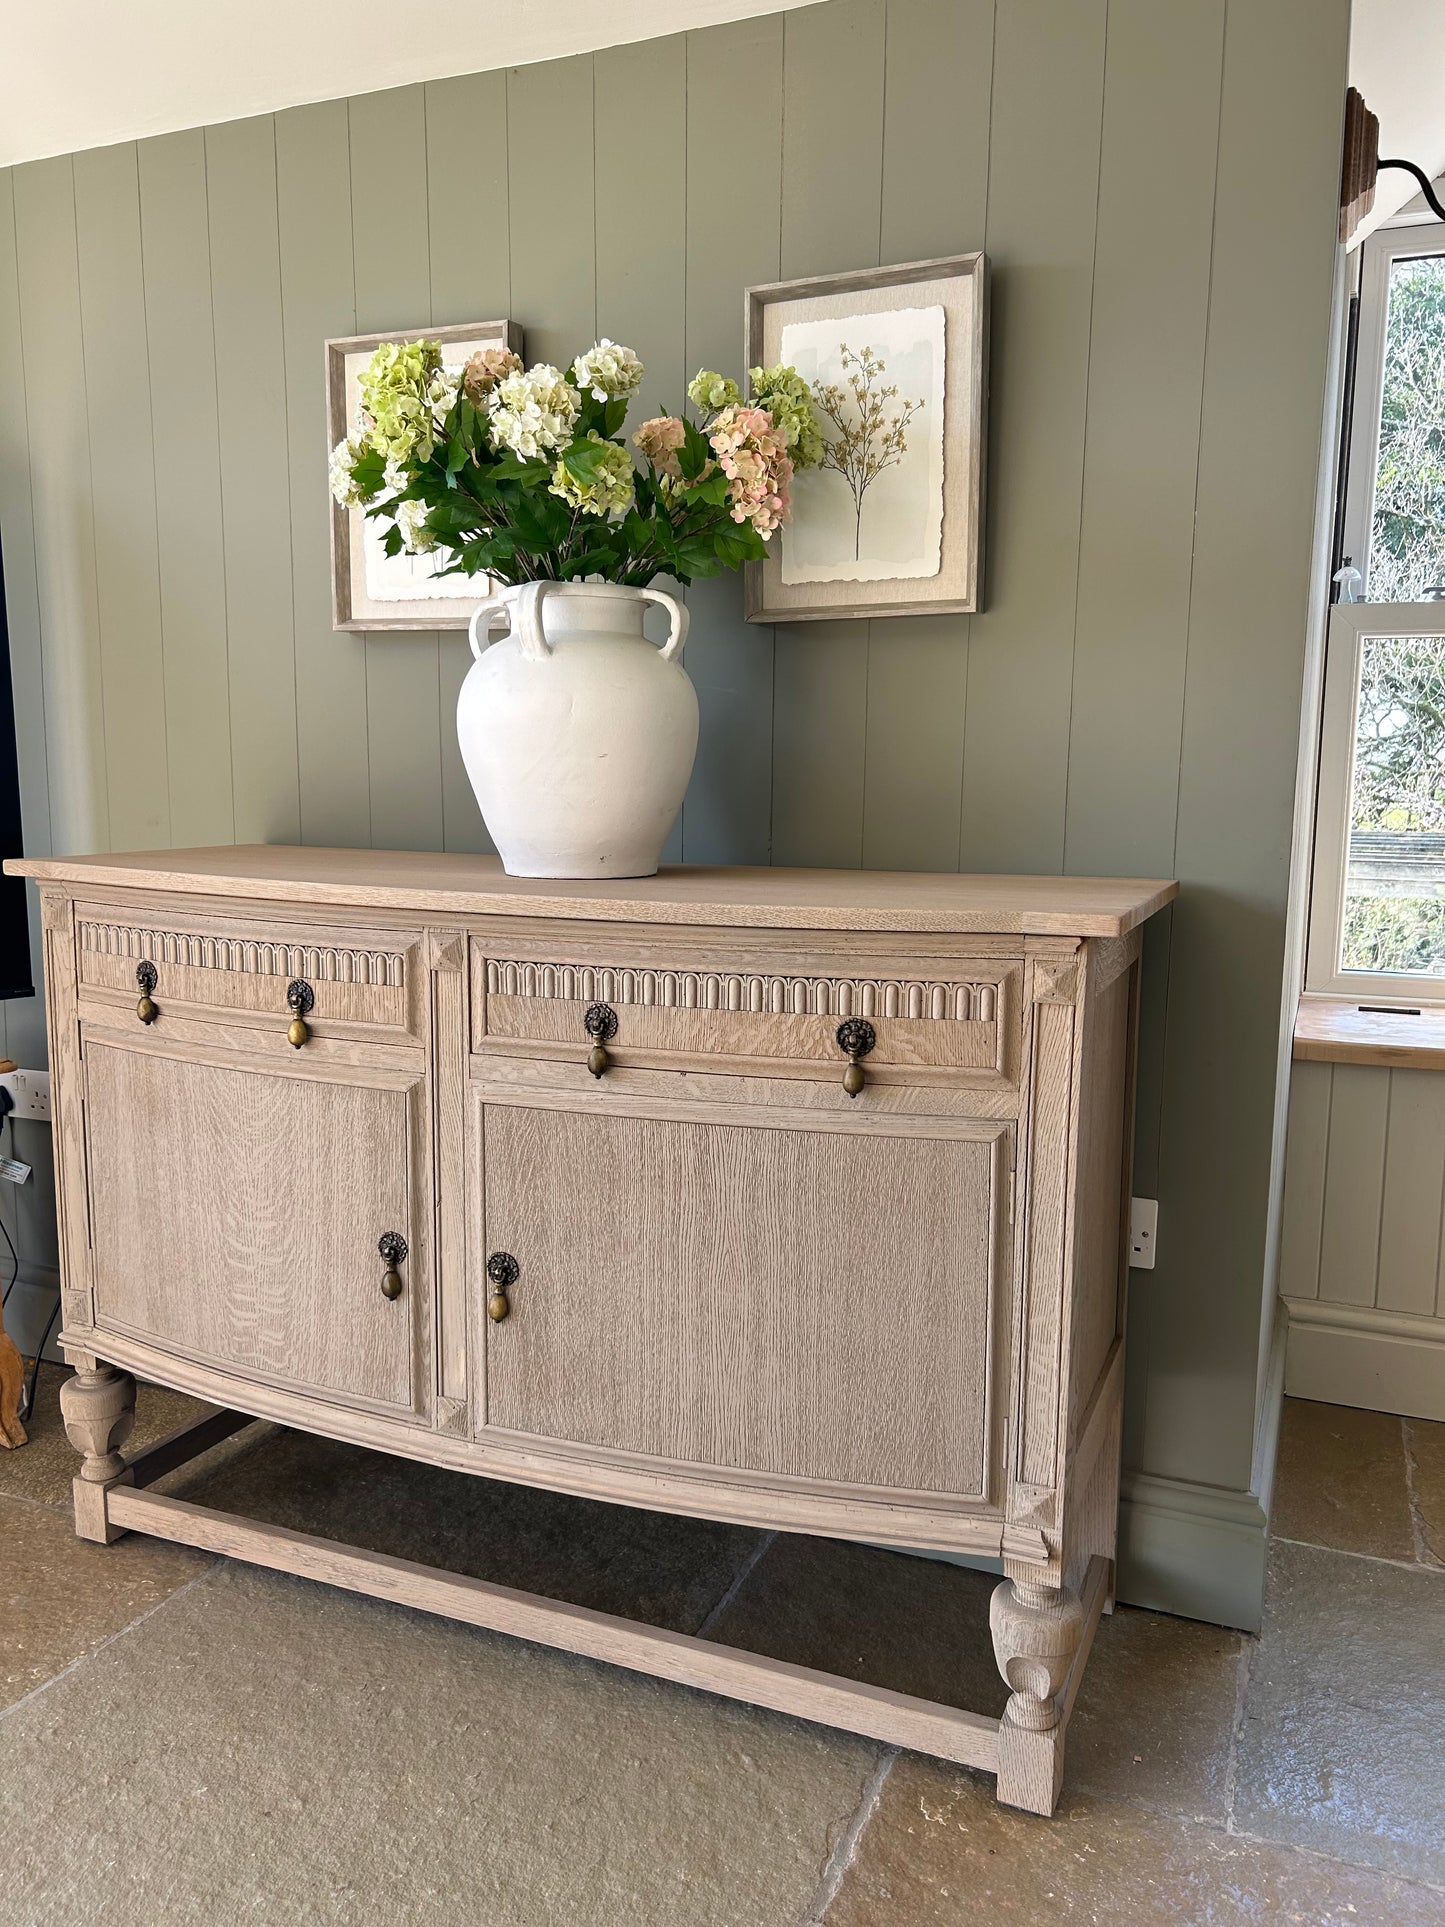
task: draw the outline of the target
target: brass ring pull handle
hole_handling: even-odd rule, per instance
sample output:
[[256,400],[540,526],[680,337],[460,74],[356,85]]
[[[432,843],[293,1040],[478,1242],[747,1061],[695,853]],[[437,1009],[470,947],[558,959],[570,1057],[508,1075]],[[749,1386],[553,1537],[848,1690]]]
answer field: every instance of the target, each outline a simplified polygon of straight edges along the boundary
[[609,1068],[611,1060],[605,1046],[617,1033],[618,1021],[614,1008],[604,1003],[593,1003],[584,1016],[584,1028],[593,1040],[593,1047],[587,1058],[587,1069],[596,1078],[600,1078]]
[[407,1241],[399,1233],[388,1232],[379,1239],[377,1249],[384,1263],[385,1268],[381,1285],[382,1294],[388,1301],[394,1301],[402,1294],[403,1282],[398,1268],[405,1261],[408,1251]]
[[147,959],[137,965],[135,977],[142,994],[137,1005],[137,1016],[142,1023],[148,1025],[155,1021],[159,1012],[152,995],[157,985],[158,976],[155,964]]
[[849,1061],[843,1077],[843,1087],[849,1098],[856,1098],[864,1088],[866,1076],[860,1060],[874,1049],[877,1041],[876,1031],[871,1023],[864,1019],[850,1018],[840,1024],[835,1034],[838,1047],[846,1053]]
[[513,1255],[503,1250],[491,1254],[486,1265],[487,1276],[494,1287],[487,1303],[488,1316],[494,1322],[500,1322],[508,1316],[510,1308],[507,1292],[516,1282],[519,1275],[519,1266]]
[[300,1048],[311,1038],[312,1030],[304,1019],[314,1006],[314,992],[310,984],[304,980],[293,980],[288,986],[286,999],[288,1008],[292,1014],[292,1020],[287,1031],[288,1042],[295,1048]]

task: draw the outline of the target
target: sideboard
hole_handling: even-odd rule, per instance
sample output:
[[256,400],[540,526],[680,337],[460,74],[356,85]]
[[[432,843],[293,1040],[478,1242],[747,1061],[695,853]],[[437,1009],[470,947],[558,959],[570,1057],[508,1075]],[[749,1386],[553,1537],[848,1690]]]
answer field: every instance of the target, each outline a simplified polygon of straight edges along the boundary
[[[1065,1731],[1098,1615],[1111,1605],[1117,1503],[1133,1066],[1141,924],[1176,894],[1172,882],[690,868],[608,885],[510,879],[489,859],[262,846],[8,863],[40,884],[63,1267],[64,1421],[82,1460],[74,1488],[76,1531],[102,1543],[134,1530],[297,1572],[991,1770],[1002,1801],[1047,1814],[1059,1793]],[[723,1521],[1001,1560],[990,1625],[1009,1700],[997,1719],[238,1517],[150,1489],[161,1474],[254,1417],[494,1478]],[[186,1432],[128,1458],[136,1373],[219,1406]]]

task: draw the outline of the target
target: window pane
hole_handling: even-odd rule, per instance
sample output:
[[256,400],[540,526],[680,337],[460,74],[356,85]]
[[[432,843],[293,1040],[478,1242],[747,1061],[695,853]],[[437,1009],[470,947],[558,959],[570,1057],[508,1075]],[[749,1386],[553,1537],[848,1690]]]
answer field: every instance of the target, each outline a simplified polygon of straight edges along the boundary
[[1407,636],[1363,637],[1341,964],[1343,969],[1445,976],[1445,636]]
[[1379,450],[1369,564],[1368,598],[1373,601],[1420,601],[1428,589],[1445,583],[1445,254],[1395,262],[1390,274]]

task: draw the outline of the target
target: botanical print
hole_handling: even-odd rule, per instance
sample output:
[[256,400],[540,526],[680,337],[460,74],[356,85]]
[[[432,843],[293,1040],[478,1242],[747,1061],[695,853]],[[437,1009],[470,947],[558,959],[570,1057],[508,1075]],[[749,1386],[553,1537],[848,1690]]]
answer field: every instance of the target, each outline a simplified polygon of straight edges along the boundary
[[944,308],[936,306],[786,324],[781,333],[780,352],[808,383],[825,443],[819,465],[794,479],[794,523],[784,539],[781,563],[782,582],[875,581],[939,574],[943,514]]

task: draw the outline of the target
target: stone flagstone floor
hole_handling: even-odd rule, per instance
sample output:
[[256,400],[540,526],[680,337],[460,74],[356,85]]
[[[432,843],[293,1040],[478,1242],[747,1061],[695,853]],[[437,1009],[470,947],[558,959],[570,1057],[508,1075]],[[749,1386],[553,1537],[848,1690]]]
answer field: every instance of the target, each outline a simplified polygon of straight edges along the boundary
[[[1071,1732],[1064,1798],[1053,1823],[998,1809],[985,1776],[312,1584],[134,1537],[105,1549],[74,1540],[66,1512],[73,1457],[58,1425],[59,1370],[46,1369],[29,1447],[0,1456],[0,1919],[9,1927],[351,1927],[1006,1927],[1010,1922],[1403,1927],[1445,1922],[1445,1428],[1290,1400],[1285,1415],[1265,1627],[1258,1640],[1126,1607],[1102,1625]],[[990,1578],[900,1555],[621,1510],[484,1482],[257,1425],[167,1485],[219,1505],[989,1711],[1002,1706],[985,1627]],[[143,1387],[137,1441],[173,1428],[194,1408],[179,1396]]]

